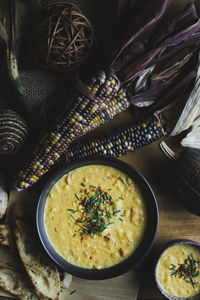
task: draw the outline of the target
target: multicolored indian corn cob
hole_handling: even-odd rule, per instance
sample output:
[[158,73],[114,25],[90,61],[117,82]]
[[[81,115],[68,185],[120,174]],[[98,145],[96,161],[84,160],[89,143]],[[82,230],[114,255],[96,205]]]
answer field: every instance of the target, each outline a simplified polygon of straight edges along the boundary
[[132,123],[127,126],[123,128],[118,129],[110,135],[103,136],[96,139],[93,139],[86,143],[74,143],[68,150],[65,154],[66,160],[68,162],[73,160],[77,160],[92,155],[107,156],[114,157],[118,157],[128,152],[133,152],[137,148],[147,145],[158,139],[164,135],[164,132],[158,118],[154,116],[143,122],[136,124]]
[[63,153],[67,150],[69,146],[77,137],[81,136],[114,117],[114,116],[127,109],[129,105],[126,90],[120,87],[118,79],[109,72],[100,71],[96,76],[91,78],[86,84],[79,81],[77,84],[78,88],[71,108],[64,112],[57,120],[54,126],[41,138],[39,143],[33,154],[32,159],[27,164],[24,170],[20,172],[16,187],[18,191],[31,187],[35,183],[58,161]]

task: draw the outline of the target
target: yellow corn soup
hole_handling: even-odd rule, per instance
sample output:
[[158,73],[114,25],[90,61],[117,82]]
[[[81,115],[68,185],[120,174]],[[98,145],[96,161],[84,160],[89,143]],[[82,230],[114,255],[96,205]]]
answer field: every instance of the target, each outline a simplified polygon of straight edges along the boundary
[[145,205],[140,191],[136,184],[125,174],[114,168],[102,165],[93,165],[79,168],[74,170],[61,178],[54,186],[50,192],[46,203],[44,216],[46,232],[53,246],[59,254],[72,264],[86,268],[94,268],[99,269],[112,266],[122,261],[134,252],[141,240],[144,234],[146,223],[146,214]]
[[197,247],[185,244],[178,244],[169,248],[164,252],[159,261],[156,271],[156,275],[159,282],[163,289],[171,295],[173,296],[185,298],[194,296],[200,292],[200,252]]

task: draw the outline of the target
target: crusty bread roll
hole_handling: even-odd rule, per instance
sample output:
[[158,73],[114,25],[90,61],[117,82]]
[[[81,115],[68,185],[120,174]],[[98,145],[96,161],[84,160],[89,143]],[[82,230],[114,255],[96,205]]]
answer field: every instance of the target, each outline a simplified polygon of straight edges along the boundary
[[38,291],[43,295],[51,299],[57,299],[60,291],[60,278],[58,270],[56,264],[44,253],[42,248],[38,242],[37,238],[34,234],[30,226],[26,224],[20,219],[16,219],[16,225],[15,232],[16,242],[19,254],[26,270],[32,282]]
[[24,269],[19,257],[16,253],[16,252],[9,251],[11,250],[6,247],[0,247],[0,256],[4,258],[2,259],[0,263],[0,288],[19,298],[19,299],[26,300],[47,300],[47,298],[43,296],[38,292],[36,290],[26,273],[25,269]]
[[9,268],[1,267],[0,265],[0,286],[6,291],[16,296],[20,299],[25,300],[45,300],[49,299],[43,296],[38,292],[35,289],[31,284],[31,283],[26,275],[17,270],[13,270],[13,268]]

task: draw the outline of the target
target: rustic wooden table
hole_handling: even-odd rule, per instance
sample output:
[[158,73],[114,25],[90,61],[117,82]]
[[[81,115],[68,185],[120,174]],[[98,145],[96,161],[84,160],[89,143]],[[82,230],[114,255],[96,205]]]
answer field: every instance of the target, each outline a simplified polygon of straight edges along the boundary
[[[163,154],[159,147],[160,140],[143,148],[137,150],[133,153],[126,154],[120,159],[130,164],[143,174],[152,187],[158,202],[160,219],[158,232],[153,246],[150,252],[141,266],[135,270],[132,270],[126,274],[109,282],[87,282],[74,277],[73,283],[65,297],[61,297],[62,300],[70,298],[82,300],[91,299],[106,300],[117,299],[121,300],[134,299],[133,294],[135,291],[135,276],[140,279],[140,284],[138,296],[138,300],[150,299],[155,300],[164,298],[157,289],[154,282],[154,263],[164,244],[174,239],[185,238],[200,242],[200,232],[199,228],[200,222],[200,218],[188,212],[181,206],[171,185],[171,172],[168,168],[172,162]],[[12,191],[11,198],[19,199],[26,198],[26,201],[31,201],[31,197],[35,198],[35,192],[19,193]],[[177,148],[178,142],[177,138],[163,138],[173,149]],[[126,113],[121,117],[116,119],[113,123],[124,123],[130,118],[130,114]],[[76,289],[76,295],[70,295],[71,290]],[[102,128],[97,131],[103,132],[106,128]],[[87,290],[91,297],[87,298]],[[1,299],[6,299],[5,297]]]
[[[120,159],[132,165],[146,177],[154,191],[158,202],[160,218],[158,233],[154,244],[150,252],[143,263],[134,273],[140,277],[140,284],[138,296],[137,300],[143,300],[147,299],[152,300],[160,300],[164,298],[157,289],[154,282],[154,263],[162,247],[169,241],[174,239],[185,238],[200,242],[200,218],[186,211],[179,202],[171,184],[171,171],[168,169],[171,162],[162,152],[159,147],[159,141],[137,150],[133,153],[127,154]],[[70,298],[72,299],[87,300],[99,299],[104,300],[117,299],[122,300],[133,299],[132,297],[134,281],[133,272],[124,275],[116,281],[114,281],[109,285],[102,285],[100,297],[92,296],[88,298],[86,293],[79,294],[80,289],[87,291],[87,282],[84,283],[77,278],[74,279],[73,287],[77,288],[77,293],[73,295],[68,294],[63,300]],[[116,119],[113,123],[118,124],[126,122],[130,118],[130,114],[122,114],[124,115]],[[178,139],[171,138],[166,140],[174,149],[178,144]],[[8,295],[0,291],[0,299],[6,300]],[[3,165],[7,168],[8,160],[4,161],[1,161],[1,170]],[[95,283],[90,285],[90,289],[97,290],[97,284]],[[174,0],[174,2],[188,2],[188,0]],[[105,128],[101,128],[98,132],[104,132]],[[107,293],[107,288],[110,292],[110,294]],[[8,93],[4,98],[8,97]]]
[[[171,185],[171,180],[172,174],[169,168],[169,164],[174,163],[165,157],[159,148],[158,142],[139,150],[133,154],[129,154],[123,157],[123,159],[131,164],[139,170],[144,175],[151,185],[155,193],[158,202],[160,219],[158,233],[152,249],[140,269],[140,285],[138,297],[138,300],[150,299],[154,300],[159,299],[165,299],[156,288],[154,281],[154,263],[163,246],[169,241],[182,238],[189,239],[200,242],[200,231],[199,227],[200,223],[200,218],[185,210],[181,205]],[[173,146],[178,145],[177,140],[173,138],[174,139],[168,139],[168,143]]]

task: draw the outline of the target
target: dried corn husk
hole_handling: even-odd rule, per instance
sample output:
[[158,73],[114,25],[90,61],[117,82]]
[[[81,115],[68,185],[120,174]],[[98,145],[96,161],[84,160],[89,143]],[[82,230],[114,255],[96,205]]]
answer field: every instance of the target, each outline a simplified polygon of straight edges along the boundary
[[199,65],[196,77],[195,84],[195,85],[188,99],[184,108],[176,125],[174,129],[172,130],[171,135],[173,136],[178,134],[183,131],[189,129],[194,123],[194,128],[196,132],[196,128],[200,125],[198,120],[200,116],[200,54],[199,56],[199,62],[198,60]]
[[190,147],[200,149],[200,107],[198,110],[198,117],[194,122],[191,130],[187,135],[181,142],[181,145],[184,147]]
[[[164,144],[161,144],[161,149],[171,158],[175,158],[175,161],[172,167],[172,182],[177,193],[179,201],[182,203],[185,208],[196,215],[200,216],[200,187],[199,183],[200,179],[200,114],[200,53],[199,55],[198,68],[195,81],[195,84],[192,91],[189,96],[189,97],[179,115],[178,120],[172,130],[171,135],[176,135],[184,131],[189,129],[189,131],[185,138],[182,139],[181,144],[184,148],[181,153],[176,159],[174,152]],[[168,114],[171,108],[168,108],[168,112],[166,108],[162,113],[166,116],[166,110]],[[176,110],[174,105],[172,105],[172,109]],[[167,117],[170,119],[170,116]]]
[[[170,0],[142,0],[134,0],[132,4],[129,18],[127,18],[130,26],[126,28],[126,35],[123,41],[112,52],[112,60],[109,61],[107,68],[110,73],[109,79],[114,77],[117,84],[117,88],[124,87],[129,89],[129,93],[125,94],[127,100],[125,108],[129,107],[131,104],[135,105],[136,90],[140,92],[140,100],[136,102],[138,106],[149,106],[141,109],[143,114],[158,111],[173,101],[179,92],[184,90],[188,91],[196,73],[196,61],[200,47],[200,21],[198,18],[194,4],[188,5],[185,9],[174,16],[172,21],[169,26],[166,20],[161,20]],[[75,94],[79,97],[75,97],[71,108],[63,111],[63,113],[58,120],[41,139],[34,151],[33,157],[27,164],[20,174],[17,183],[17,188],[19,191],[30,187],[41,179],[39,178],[47,173],[76,139],[86,133],[103,123],[98,121],[102,113],[109,113],[109,103],[105,102],[103,95],[98,89],[99,84],[93,88],[90,83],[87,87],[87,82],[82,81],[80,85],[76,79],[75,88]],[[91,127],[91,122],[93,115],[93,109],[97,119],[94,127]],[[122,109],[116,111],[111,117],[123,111]],[[99,99],[96,99],[93,94],[97,92]],[[112,88],[108,91],[108,95],[112,92]],[[129,96],[131,92],[135,95],[132,97]],[[84,103],[85,95],[88,102]],[[80,107],[79,106],[79,101],[83,101]],[[85,75],[80,77],[84,79]],[[88,109],[84,108],[88,105]]]
[[[199,45],[200,37],[199,22],[194,4],[190,4],[182,11],[175,14],[171,20],[168,19],[168,24],[164,18],[159,27],[147,38],[150,40],[147,44],[151,50],[134,62],[135,66],[132,63],[132,75],[128,74],[130,80],[133,80],[133,95],[131,98],[131,104],[138,107],[149,106],[148,109],[141,110],[142,115],[145,112],[152,113],[174,101],[177,92],[180,92],[180,85],[184,86],[180,83],[183,82],[187,92],[191,86],[194,77],[188,76],[188,73],[192,70],[196,71],[196,64],[200,43]],[[138,75],[138,70],[141,74],[135,84],[134,77]],[[126,71],[131,69],[131,65],[126,69]],[[150,66],[154,68],[150,71]],[[145,81],[144,83],[143,77],[145,77]],[[172,94],[172,88],[173,90],[173,97]]]
[[[118,78],[118,74],[115,74],[115,69],[112,69],[112,63],[109,64],[108,71],[95,72],[92,77],[85,80],[86,76],[76,76],[74,82],[74,94],[72,97],[72,106],[64,108],[60,117],[56,121],[42,137],[40,141],[33,151],[32,157],[20,174],[17,183],[16,187],[18,191],[31,187],[34,184],[55,165],[74,140],[112,118],[124,110],[128,108],[129,104],[126,91],[121,91],[120,87],[123,86]],[[163,15],[170,0],[155,0],[151,1],[143,0],[141,5],[141,0],[139,5],[140,9],[137,13],[137,19],[138,23],[132,28],[131,37],[127,43],[128,44],[132,43],[144,34],[153,29]],[[126,47],[126,45],[119,50],[116,55],[116,59]],[[134,8],[130,13],[135,14]],[[142,17],[145,10],[145,18]],[[140,11],[141,13],[139,18]]]

